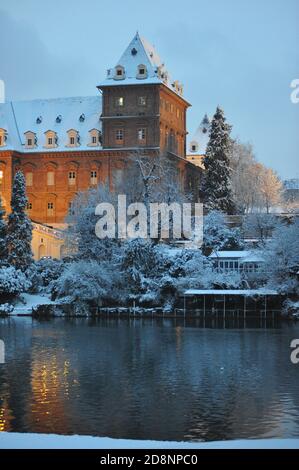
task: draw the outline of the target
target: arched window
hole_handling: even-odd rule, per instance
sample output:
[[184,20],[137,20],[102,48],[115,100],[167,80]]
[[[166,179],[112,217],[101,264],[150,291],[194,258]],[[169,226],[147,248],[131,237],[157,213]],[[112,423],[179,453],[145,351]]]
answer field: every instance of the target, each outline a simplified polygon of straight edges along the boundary
[[50,170],[48,171],[47,172],[47,186],[53,186],[55,183],[55,174],[54,170]]
[[54,215],[54,202],[52,201],[48,201],[47,204],[47,216],[49,217],[53,217]]
[[125,70],[123,66],[119,65],[115,67],[115,72],[114,79],[119,80],[121,80],[125,78]]
[[33,186],[33,172],[31,171],[27,171],[25,174],[26,187],[30,187]]
[[97,170],[93,169],[95,170],[91,170],[90,175],[90,184],[93,186],[97,185],[98,178],[98,174]]
[[76,171],[72,171],[74,170],[68,172],[68,183],[71,187],[72,186],[76,184]]
[[44,256],[46,255],[46,246],[42,244],[41,244],[38,249],[38,259],[40,259]]
[[147,78],[147,69],[145,65],[141,64],[139,64],[137,70],[137,74],[136,78],[142,79]]

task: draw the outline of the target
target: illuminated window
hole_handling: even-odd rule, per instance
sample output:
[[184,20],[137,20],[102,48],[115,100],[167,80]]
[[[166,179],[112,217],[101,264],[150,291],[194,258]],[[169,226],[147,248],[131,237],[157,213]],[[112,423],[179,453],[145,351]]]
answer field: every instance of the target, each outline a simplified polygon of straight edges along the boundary
[[123,141],[124,137],[124,133],[123,129],[117,129],[116,132],[116,141],[120,143],[121,142]]
[[70,185],[75,185],[76,181],[76,172],[74,171],[70,171],[68,175],[69,186]]
[[140,141],[145,141],[146,137],[146,129],[144,128],[139,128],[137,132],[139,142]]
[[116,100],[116,106],[121,107],[125,106],[124,105],[124,97],[117,97]]
[[33,173],[31,172],[27,172],[25,176],[26,184],[26,186],[32,186],[33,184]]
[[2,182],[4,175],[4,174],[3,170],[0,170],[0,184]]
[[141,106],[146,106],[146,97],[144,96],[139,96],[138,99],[138,104]]
[[97,171],[93,170],[92,172],[91,170],[90,177],[90,184],[93,185],[97,185]]

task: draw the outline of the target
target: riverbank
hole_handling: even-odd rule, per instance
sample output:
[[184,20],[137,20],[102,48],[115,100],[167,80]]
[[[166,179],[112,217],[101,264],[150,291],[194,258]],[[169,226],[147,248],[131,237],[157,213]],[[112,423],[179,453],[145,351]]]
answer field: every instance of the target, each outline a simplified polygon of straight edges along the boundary
[[267,439],[222,441],[202,442],[186,442],[138,440],[116,439],[105,437],[83,436],[76,435],[68,436],[52,434],[18,433],[2,432],[0,435],[0,449],[134,449],[138,448],[147,449],[299,449],[299,439]]
[[223,307],[222,303],[214,304],[207,307],[201,308],[202,306],[193,307],[184,305],[183,308],[175,308],[172,310],[166,310],[161,307],[122,306],[89,308],[78,308],[77,304],[62,303],[59,301],[53,301],[46,293],[38,294],[34,294],[24,293],[11,308],[4,312],[2,312],[2,316],[33,316],[37,318],[50,317],[98,317],[102,316],[107,317],[145,317],[149,318],[154,317],[183,318],[187,316],[190,318],[213,318],[240,319],[249,317],[256,318],[285,318],[294,320],[298,319],[298,305],[290,302],[293,308],[289,308],[289,315],[287,312],[277,308],[265,310],[262,305],[258,310],[255,304],[253,309],[249,307],[245,309],[233,304],[231,306],[226,302]]

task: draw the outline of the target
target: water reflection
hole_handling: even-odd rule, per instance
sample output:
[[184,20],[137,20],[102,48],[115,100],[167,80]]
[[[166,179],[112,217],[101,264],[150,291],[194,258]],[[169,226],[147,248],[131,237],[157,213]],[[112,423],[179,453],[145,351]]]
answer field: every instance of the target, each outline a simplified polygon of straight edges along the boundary
[[191,321],[163,319],[137,320],[104,319],[96,320],[75,319],[69,320],[59,319],[41,323],[27,318],[0,319],[0,336],[6,343],[6,364],[0,367],[0,430],[7,431],[87,434],[117,437],[147,439],[205,440],[264,437],[293,437],[299,435],[299,367],[290,362],[290,340],[299,336],[299,325],[271,322],[251,323],[246,330],[243,323],[231,325],[227,322],[202,328],[202,319]]

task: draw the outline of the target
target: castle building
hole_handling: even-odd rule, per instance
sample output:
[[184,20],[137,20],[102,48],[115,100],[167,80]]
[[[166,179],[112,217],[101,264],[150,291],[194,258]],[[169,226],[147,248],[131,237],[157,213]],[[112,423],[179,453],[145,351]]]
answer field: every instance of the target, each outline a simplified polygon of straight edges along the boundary
[[[148,156],[162,154],[176,162],[180,176],[179,184],[184,188],[198,188],[201,171],[191,160],[186,158],[186,112],[190,104],[184,99],[182,85],[177,81],[173,81],[155,49],[137,33],[115,66],[107,71],[107,77],[97,86],[98,94],[94,96],[10,102],[0,103],[0,190],[5,208],[9,213],[13,178],[16,171],[21,168],[25,176],[28,201],[27,211],[30,217],[36,224],[44,225],[54,232],[63,226],[66,217],[72,210],[72,202],[77,193],[95,186],[101,182],[108,182],[112,191],[114,182],[126,177],[124,169],[129,156],[142,149]],[[42,249],[36,236],[35,258],[41,255],[52,255],[46,247]],[[54,251],[62,244],[60,235],[59,242]]]

